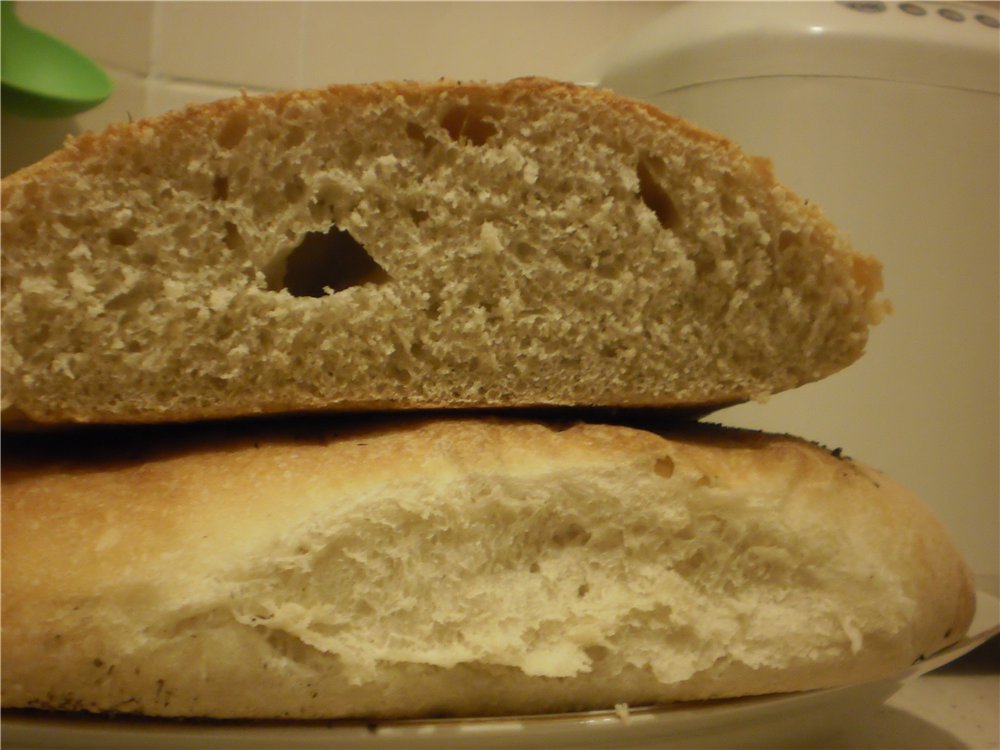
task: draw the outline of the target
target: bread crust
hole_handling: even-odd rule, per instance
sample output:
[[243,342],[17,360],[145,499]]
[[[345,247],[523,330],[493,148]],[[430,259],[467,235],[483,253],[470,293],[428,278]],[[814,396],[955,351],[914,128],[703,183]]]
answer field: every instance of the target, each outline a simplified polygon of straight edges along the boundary
[[[103,158],[105,154],[151,136],[168,137],[177,132],[192,129],[202,131],[206,125],[221,122],[230,114],[265,109],[280,112],[296,102],[338,100],[359,109],[399,96],[415,99],[425,99],[440,95],[455,97],[469,95],[487,98],[497,103],[506,103],[524,93],[542,97],[587,95],[601,101],[604,106],[623,114],[640,111],[664,124],[682,129],[690,137],[724,149],[739,150],[730,139],[669,114],[650,104],[617,95],[605,89],[592,89],[569,83],[536,77],[520,77],[500,85],[481,82],[465,82],[443,79],[434,82],[412,81],[388,81],[365,84],[332,85],[321,89],[295,90],[217,100],[139,120],[111,125],[101,132],[68,137],[64,148],[27,167],[4,178],[4,189],[25,189],[36,177],[56,177],[66,165],[76,168],[89,165],[92,158]],[[757,162],[763,175],[772,176],[770,164],[765,158]]]
[[323,420],[106,432],[100,441],[76,432],[32,446],[27,438],[8,448],[3,468],[3,706],[171,716],[274,718],[391,717],[538,713],[809,689],[884,677],[961,638],[973,616],[971,575],[944,529],[918,500],[882,474],[799,439],[696,425],[631,427],[496,419],[370,420],[350,426]]
[[[305,411],[562,406],[702,408],[754,398],[827,376],[861,356],[869,329],[885,313],[879,263],[855,252],[819,211],[774,178],[767,160],[747,158],[734,143],[643,103],[606,92],[532,77],[500,84],[392,82],[234,98],[117,126],[69,140],[62,150],[4,179],[4,405],[39,423],[138,423]],[[490,212],[474,201],[449,210],[449,190],[466,189],[458,176],[432,190],[419,183],[441,159],[455,159],[455,172],[485,159],[530,160],[527,149],[559,134],[541,127],[522,145],[513,126],[504,143],[475,145],[429,118],[410,134],[370,155],[338,154],[336,167],[289,165],[295,147],[318,159],[323,128],[371,129],[365,118],[405,121],[406,113],[467,106],[493,111],[544,108],[585,118],[598,117],[609,142],[583,140],[573,147],[583,156],[615,152],[594,186],[608,186],[609,196],[557,192],[558,174],[535,196],[530,168],[514,189],[483,183],[469,189],[496,200],[553,202],[534,226],[514,226],[524,205]],[[267,266],[309,232],[328,229],[331,223],[360,237],[370,256],[393,276],[386,289],[361,286],[314,301],[263,288]],[[680,209],[686,218],[728,194],[736,203],[710,210],[685,240],[681,227],[660,227],[640,200],[634,162],[658,165],[663,144],[675,144],[677,164],[656,177],[711,185]],[[690,310],[690,322],[678,315],[728,262],[748,278],[712,293],[711,310]],[[413,177],[384,188],[364,182],[397,157]],[[753,259],[733,261],[723,239],[753,248]],[[321,195],[333,179],[341,192],[327,217]],[[244,185],[238,175],[266,158],[275,163]],[[402,207],[422,195],[434,198],[430,219],[417,221],[427,206]],[[556,219],[578,197],[594,204],[566,219]],[[225,132],[235,122],[246,143],[231,144]],[[509,271],[519,246],[535,256]],[[495,262],[499,281],[475,276]],[[767,333],[784,324],[791,342]],[[423,139],[430,151],[403,155]],[[290,138],[308,140],[292,148],[275,146]],[[660,291],[642,278],[661,275]],[[808,311],[817,297],[830,309]],[[714,162],[720,174],[697,171]],[[567,237],[587,237],[560,249]],[[334,137],[326,150],[346,147]],[[779,308],[749,312],[755,304]],[[211,271],[219,280],[198,282]]]

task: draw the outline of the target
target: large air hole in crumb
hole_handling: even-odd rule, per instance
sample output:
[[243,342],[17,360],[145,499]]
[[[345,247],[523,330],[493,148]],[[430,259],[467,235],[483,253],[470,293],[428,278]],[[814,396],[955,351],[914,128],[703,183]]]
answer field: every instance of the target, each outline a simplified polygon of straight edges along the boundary
[[530,262],[538,254],[538,250],[530,244],[523,242],[518,242],[513,247],[513,253],[518,260],[522,262]]
[[138,239],[137,234],[133,229],[126,227],[111,229],[108,234],[108,239],[111,244],[117,246],[130,246]]
[[305,139],[305,133],[302,127],[296,125],[290,126],[285,136],[285,146],[289,148],[297,146],[303,143]]
[[452,139],[457,142],[466,141],[476,146],[481,146],[498,132],[496,125],[489,118],[495,119],[498,113],[497,109],[481,105],[472,104],[454,106],[443,117],[441,123]]
[[392,378],[401,383],[408,383],[412,378],[412,373],[407,370],[401,365],[393,363],[389,367],[389,373]]
[[708,276],[715,273],[718,266],[717,259],[704,248],[693,256],[694,261],[698,275],[702,277]]
[[597,264],[594,269],[597,275],[603,278],[612,279],[618,278],[621,274],[623,270],[623,266],[619,259],[614,259],[602,258]]
[[218,176],[214,178],[212,186],[212,196],[214,200],[225,200],[228,198],[229,190],[229,185],[228,178],[224,176]]
[[437,145],[437,141],[428,135],[423,127],[416,123],[408,122],[405,128],[405,132],[408,138],[420,144],[422,152],[426,155]]
[[247,131],[249,123],[246,114],[239,111],[230,114],[219,131],[216,138],[218,145],[225,149],[229,149],[233,148],[240,143]]
[[679,215],[675,206],[669,195],[656,179],[647,159],[640,159],[637,168],[637,174],[639,181],[639,189],[641,200],[656,216],[663,229],[675,229],[679,222]]
[[787,250],[792,247],[801,244],[801,238],[797,233],[787,230],[782,230],[779,235],[778,245],[778,249],[782,251]]
[[408,122],[405,127],[405,134],[411,139],[420,142],[425,142],[426,138],[426,134],[423,127],[416,123]]
[[224,234],[223,239],[225,246],[232,250],[241,250],[246,246],[238,227],[233,222],[226,222],[224,226]]
[[739,200],[728,192],[722,192],[719,197],[721,210],[727,217],[738,218],[744,210]]
[[585,271],[591,268],[590,259],[582,254],[577,252],[576,248],[554,247],[548,253],[553,256],[567,269],[574,272],[581,271]]
[[682,576],[688,576],[696,574],[707,562],[705,553],[700,549],[695,549],[691,555],[674,563],[674,570]]
[[278,259],[268,268],[264,270],[268,289],[272,291],[286,290],[294,297],[321,297],[326,295],[328,289],[336,292],[366,284],[381,284],[392,280],[386,272],[347,231],[332,227],[327,233],[313,232],[307,234],[300,244],[285,256]]
[[285,183],[283,190],[285,199],[290,203],[298,203],[306,193],[306,186],[303,180],[298,176],[294,176]]
[[553,545],[557,547],[578,546],[582,546],[587,544],[591,538],[591,534],[579,524],[574,522],[570,522],[561,526],[556,527],[552,532],[551,538]]

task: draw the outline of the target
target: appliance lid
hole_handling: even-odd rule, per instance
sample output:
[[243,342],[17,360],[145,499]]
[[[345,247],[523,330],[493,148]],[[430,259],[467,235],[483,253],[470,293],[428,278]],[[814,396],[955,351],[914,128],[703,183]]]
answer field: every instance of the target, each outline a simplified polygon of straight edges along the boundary
[[605,55],[595,66],[597,85],[645,96],[716,81],[773,76],[816,76],[865,78],[958,88],[1000,94],[1000,22],[995,6],[980,3],[928,2],[827,2],[686,2],[668,10]]

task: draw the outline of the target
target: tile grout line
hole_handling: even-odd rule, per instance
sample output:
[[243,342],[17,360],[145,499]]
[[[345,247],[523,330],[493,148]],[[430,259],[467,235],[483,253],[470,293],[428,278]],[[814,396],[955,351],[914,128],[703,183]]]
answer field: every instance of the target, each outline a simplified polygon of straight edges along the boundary
[[144,115],[148,115],[152,112],[151,103],[153,94],[152,84],[159,79],[160,48],[161,44],[162,6],[163,0],[155,0],[152,7],[149,46],[148,74],[144,86]]
[[[285,87],[259,86],[249,86],[242,82],[216,81],[174,75],[165,73],[162,67],[162,48],[164,3],[172,0],[154,0],[152,11],[149,50],[148,72],[144,77],[143,83],[144,117],[152,114],[156,93],[153,88],[160,87],[168,89],[176,84],[192,86],[216,92],[219,99],[240,96],[242,92],[253,95],[277,91]],[[301,41],[305,36],[305,3],[300,2],[298,23],[300,42],[296,57],[296,68],[297,80],[301,80],[302,72],[304,68],[304,54]]]
[[217,89],[221,91],[234,92],[238,96],[240,91],[246,90],[248,94],[275,92],[281,91],[285,87],[275,87],[255,85],[248,85],[225,81],[207,81],[203,79],[191,78],[183,76],[161,75],[156,77],[157,83],[165,85],[178,84],[192,86],[207,89]]
[[296,88],[303,88],[305,75],[305,46],[306,32],[307,10],[308,3],[301,0],[298,2],[299,10],[299,19],[298,40],[296,56],[296,65],[297,67],[295,80]]

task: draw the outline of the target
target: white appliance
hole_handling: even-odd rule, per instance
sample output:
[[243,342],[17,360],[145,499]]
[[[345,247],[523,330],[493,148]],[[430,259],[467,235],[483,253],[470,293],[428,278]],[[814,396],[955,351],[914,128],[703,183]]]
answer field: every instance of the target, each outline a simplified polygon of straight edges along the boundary
[[887,294],[896,311],[874,330],[866,355],[848,369],[820,383],[718,413],[714,418],[730,424],[794,433],[835,446],[888,472],[923,497],[957,536],[983,586],[997,591],[999,504],[998,392],[1000,208],[999,35],[996,3],[868,2],[680,2],[584,71],[595,84],[646,100],[730,137],[751,153],[772,157],[777,176],[804,197],[817,202],[858,247],[883,261]]

